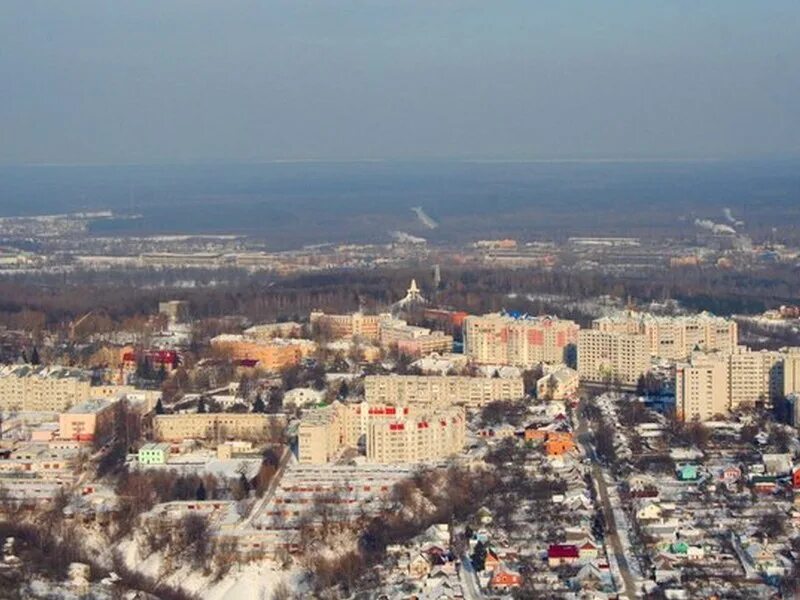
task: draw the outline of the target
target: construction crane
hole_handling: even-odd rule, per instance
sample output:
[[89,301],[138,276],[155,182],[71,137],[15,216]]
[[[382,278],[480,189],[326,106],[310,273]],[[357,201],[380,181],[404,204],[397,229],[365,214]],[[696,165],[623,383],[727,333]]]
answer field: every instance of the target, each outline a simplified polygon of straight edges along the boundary
[[75,341],[75,336],[77,327],[79,326],[94,313],[93,309],[75,321],[72,321],[69,326],[69,337],[70,341]]

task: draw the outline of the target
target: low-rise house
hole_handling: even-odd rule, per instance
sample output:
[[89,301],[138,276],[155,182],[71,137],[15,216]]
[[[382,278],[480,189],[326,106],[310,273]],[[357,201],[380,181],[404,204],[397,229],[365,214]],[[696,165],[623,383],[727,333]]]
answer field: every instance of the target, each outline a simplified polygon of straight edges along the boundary
[[767,475],[781,476],[788,475],[792,472],[793,465],[792,460],[792,455],[789,453],[784,453],[780,454],[763,454],[762,459]]
[[750,478],[750,483],[752,488],[755,493],[767,495],[775,493],[777,490],[777,481],[775,476],[771,475],[752,475]]
[[552,568],[558,567],[564,565],[570,565],[576,563],[580,560],[580,555],[578,546],[570,544],[551,544],[548,549],[548,565]]
[[581,561],[592,561],[598,558],[599,552],[599,547],[591,541],[587,540],[578,546],[579,554]]
[[521,586],[523,581],[521,574],[502,566],[499,566],[494,569],[488,586],[493,591],[505,592],[511,589],[517,588]]
[[699,473],[698,466],[694,464],[685,464],[679,465],[676,469],[676,474],[678,479],[682,481],[696,481],[699,477]]
[[168,460],[170,452],[170,445],[166,443],[146,443],[139,450],[137,457],[139,463],[145,465],[151,465],[155,464],[160,465],[166,464]]

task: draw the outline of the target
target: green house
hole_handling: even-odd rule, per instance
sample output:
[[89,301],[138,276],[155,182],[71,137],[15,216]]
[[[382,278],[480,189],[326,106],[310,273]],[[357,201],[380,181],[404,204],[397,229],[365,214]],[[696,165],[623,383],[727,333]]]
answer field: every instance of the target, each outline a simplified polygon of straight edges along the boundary
[[142,446],[138,453],[138,461],[140,464],[151,465],[161,465],[166,464],[170,451],[170,445],[166,443],[149,443]]
[[689,549],[689,545],[683,541],[678,541],[670,544],[670,553],[675,554],[686,555]]
[[698,479],[699,475],[698,470],[698,466],[693,464],[686,464],[678,467],[677,470],[677,476],[679,480],[684,481],[693,481]]

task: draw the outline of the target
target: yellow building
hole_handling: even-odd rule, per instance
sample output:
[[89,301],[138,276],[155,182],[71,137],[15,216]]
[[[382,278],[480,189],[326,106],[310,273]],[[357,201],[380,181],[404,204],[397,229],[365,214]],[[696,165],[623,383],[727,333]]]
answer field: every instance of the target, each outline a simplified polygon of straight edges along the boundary
[[310,314],[310,324],[314,332],[332,340],[358,338],[375,342],[379,340],[381,319],[386,319],[388,315],[366,315],[360,312],[349,314],[326,314],[319,311],[315,311]]
[[616,315],[597,319],[593,323],[593,329],[609,333],[643,334],[647,337],[648,349],[651,356],[670,360],[685,360],[695,351],[711,352],[715,351],[728,352],[734,351],[738,343],[738,328],[735,321],[705,312],[695,315],[669,317],[631,311],[626,311]]
[[60,412],[71,406],[89,399],[92,391],[90,378],[87,372],[77,369],[58,366],[49,366],[16,365],[0,368],[0,410],[43,411]]
[[577,364],[580,380],[595,382],[617,382],[628,386],[635,385],[640,377],[650,369],[650,359],[646,336],[639,333],[615,332],[607,332],[595,329],[580,331],[578,337]]
[[236,361],[258,361],[258,367],[268,370],[275,371],[298,364],[304,358],[314,353],[316,349],[316,344],[310,340],[290,338],[291,339],[278,338],[257,340],[244,335],[223,334],[211,339],[212,348]]
[[167,441],[178,442],[188,439],[197,439],[221,442],[232,439],[263,440],[277,440],[286,425],[286,414],[240,413],[192,413],[188,414],[156,415],[154,419],[154,436],[157,441]]
[[570,348],[576,344],[579,326],[572,321],[549,317],[512,316],[507,314],[499,313],[480,316],[468,316],[464,322],[464,353],[478,364],[509,365],[526,368],[542,363],[562,363],[567,361]]
[[364,381],[365,398],[368,403],[397,405],[416,404],[435,406],[448,406],[454,404],[463,404],[470,408],[476,408],[497,400],[516,400],[525,396],[524,385],[521,377],[508,378],[490,377],[406,375],[374,375],[366,377]]

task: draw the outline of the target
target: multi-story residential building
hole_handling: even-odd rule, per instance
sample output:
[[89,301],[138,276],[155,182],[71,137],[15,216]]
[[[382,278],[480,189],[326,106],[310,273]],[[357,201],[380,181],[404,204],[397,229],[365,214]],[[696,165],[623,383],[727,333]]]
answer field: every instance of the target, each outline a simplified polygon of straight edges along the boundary
[[732,410],[761,403],[766,404],[783,394],[784,384],[784,358],[781,353],[769,351],[753,351],[745,347],[737,347],[734,352],[694,353],[689,362],[677,365],[675,382],[677,415],[684,420],[708,420],[717,415],[723,415]]
[[618,382],[623,385],[631,386],[636,384],[640,376],[649,370],[651,361],[647,346],[647,340],[645,334],[621,332],[607,332],[596,329],[580,330],[578,337],[577,366],[580,379],[593,382]]
[[384,347],[396,347],[400,353],[415,357],[423,356],[433,353],[447,353],[452,351],[453,345],[453,337],[438,331],[432,331],[427,328],[408,325],[406,321],[397,319],[386,319],[380,322],[380,344]]
[[426,414],[409,415],[389,420],[384,419],[372,420],[369,424],[366,443],[367,459],[372,462],[383,463],[395,463],[420,462],[442,459],[459,452],[463,449],[465,441],[465,416],[463,407],[453,406],[447,408],[436,410]]
[[199,439],[219,442],[232,439],[276,440],[286,425],[286,414],[240,413],[192,413],[186,414],[156,415],[154,419],[154,436],[157,441],[182,441],[186,439]]
[[800,347],[783,348],[783,395],[787,396],[800,393]]
[[464,352],[477,363],[486,364],[511,365],[526,368],[541,363],[561,363],[570,361],[570,349],[574,347],[577,341],[579,326],[572,321],[558,319],[554,317],[530,317],[526,315],[520,316],[504,313],[498,313],[481,316],[469,316],[464,321]]
[[371,404],[388,404],[397,405],[418,404],[434,406],[448,406],[454,404],[463,404],[470,408],[475,408],[497,400],[513,400],[522,398],[525,393],[522,377],[492,377],[401,375],[375,375],[366,377],[364,381],[365,399]]
[[298,429],[298,459],[300,463],[311,464],[323,464],[332,461],[346,445],[346,421],[345,406],[337,401],[327,406],[308,411],[304,414]]
[[254,341],[268,341],[274,338],[293,338],[298,337],[302,334],[303,327],[300,323],[292,321],[261,324],[250,327],[243,332],[245,336]]
[[276,338],[258,341],[245,335],[222,334],[211,340],[212,348],[236,361],[257,361],[260,368],[275,371],[298,364],[304,358],[312,354],[316,349],[316,344],[309,340],[294,338]]
[[731,352],[736,348],[738,341],[738,330],[736,322],[730,319],[715,316],[706,312],[694,315],[669,317],[631,311],[625,311],[616,315],[599,318],[593,322],[593,329],[609,333],[643,334],[647,337],[649,355],[669,360],[685,360],[695,351],[714,352],[712,351]]
[[0,368],[0,410],[44,411],[59,412],[71,406],[89,399],[92,391],[90,377],[87,372],[77,369],[58,366],[49,366],[16,365]]
[[378,315],[366,315],[360,312],[349,314],[326,314],[319,311],[315,311],[310,314],[310,324],[314,332],[333,340],[358,338],[373,342],[378,341],[380,332],[380,321],[390,316],[386,314]]
[[59,437],[63,439],[81,442],[101,444],[108,440],[113,435],[118,402],[104,399],[90,399],[74,406],[59,415]]
[[727,362],[722,357],[705,355],[694,358],[690,364],[677,365],[675,385],[676,405],[676,414],[679,419],[688,421],[695,420],[709,420],[719,414],[727,414],[729,406],[729,375]]
[[368,460],[378,462],[418,462],[440,458],[463,449],[465,430],[464,408],[455,406],[429,409],[370,404],[366,402],[355,404],[345,404],[335,402],[330,405],[306,412],[298,428],[298,458],[300,463],[321,464],[330,462],[340,455],[344,449],[365,446]]

